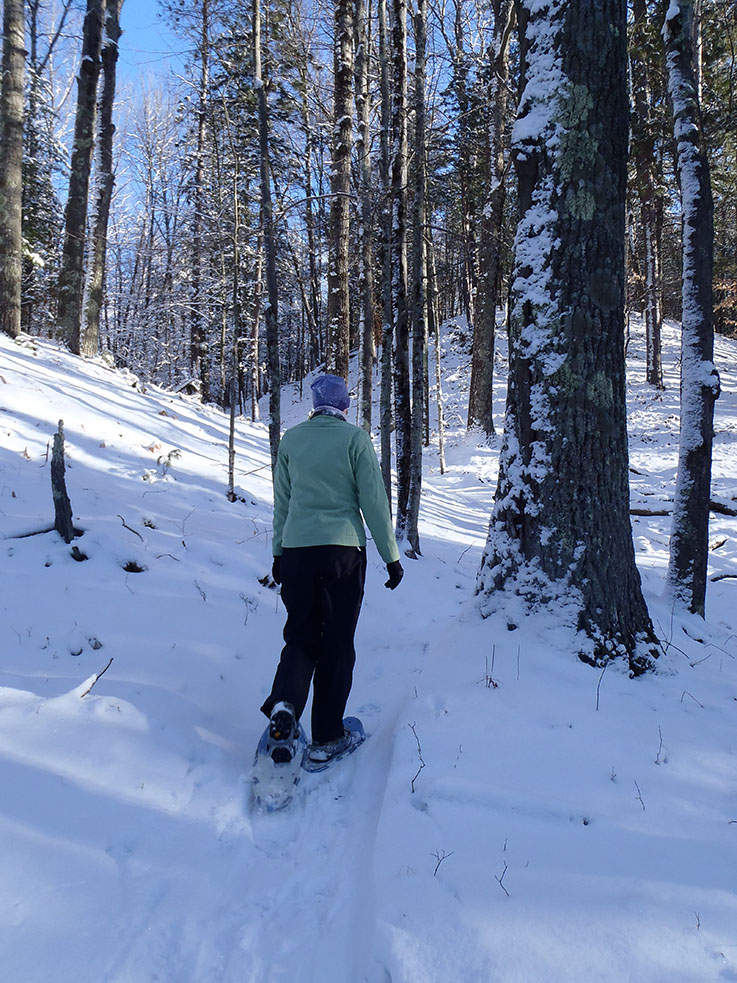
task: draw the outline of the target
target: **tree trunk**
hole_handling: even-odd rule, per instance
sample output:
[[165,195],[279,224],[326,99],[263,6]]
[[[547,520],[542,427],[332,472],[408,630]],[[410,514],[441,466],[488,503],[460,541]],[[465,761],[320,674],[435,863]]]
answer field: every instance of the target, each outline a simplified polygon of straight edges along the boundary
[[349,284],[350,189],[353,109],[352,85],[353,81],[353,27],[352,0],[337,0],[335,7],[334,48],[334,112],[331,187],[330,230],[330,265],[328,273],[328,320],[327,371],[347,379],[348,375],[350,322]]
[[88,0],[83,32],[82,55],[78,79],[78,96],[68,196],[65,214],[65,232],[59,286],[58,324],[61,337],[75,354],[81,354],[81,326],[84,286],[84,265],[90,177],[94,145],[97,85],[99,76],[104,7],[104,0]]
[[406,0],[393,0],[392,55],[393,80],[392,97],[392,162],[391,185],[392,217],[391,235],[392,277],[392,303],[394,318],[394,393],[397,484],[396,535],[399,542],[405,541],[407,536],[408,506],[411,463],[411,413],[409,355],[408,281],[407,260],[407,183],[408,161],[407,106],[407,87]]
[[392,374],[394,321],[392,290],[392,216],[391,193],[391,144],[390,137],[392,122],[390,76],[390,47],[388,21],[387,0],[378,0],[380,78],[381,82],[381,178],[384,207],[382,218],[382,334],[380,416],[380,434],[381,466],[385,489],[390,506],[392,502]]
[[372,245],[374,234],[371,169],[371,131],[369,87],[369,69],[370,21],[367,0],[358,0],[356,12],[356,98],[359,127],[358,153],[360,172],[360,221],[359,234],[361,261],[359,286],[362,310],[361,361],[361,425],[370,433],[372,420],[373,368],[376,356],[374,340],[374,310],[375,306]]
[[669,85],[674,115],[674,129],[682,205],[683,253],[682,286],[681,409],[679,459],[670,547],[668,582],[675,598],[694,613],[704,616],[708,551],[708,533],[712,454],[714,403],[719,394],[719,379],[713,361],[713,309],[712,286],[713,256],[713,207],[709,168],[702,127],[692,43],[693,3],[688,0],[673,1],[668,11],[663,32],[666,44]]
[[422,483],[423,442],[425,429],[425,371],[428,331],[426,287],[427,283],[425,239],[426,193],[426,106],[425,87],[427,0],[418,0],[414,16],[415,56],[414,95],[415,122],[414,135],[414,179],[413,214],[411,318],[412,328],[412,401],[411,424],[410,477],[407,522],[407,537],[411,555],[421,555],[418,525]]
[[631,51],[630,56],[634,110],[632,114],[632,157],[635,168],[635,179],[640,208],[641,231],[644,242],[644,260],[646,343],[646,381],[660,390],[664,389],[661,348],[662,310],[662,288],[660,264],[661,251],[659,205],[656,184],[657,157],[651,103],[650,71],[648,61],[648,14],[646,0],[633,0],[634,21],[631,32]]
[[200,69],[197,124],[197,138],[194,183],[194,207],[192,231],[192,261],[189,309],[190,317],[190,353],[193,375],[200,380],[202,401],[207,402],[209,398],[209,372],[207,343],[202,314],[203,307],[202,298],[203,289],[202,285],[203,251],[202,237],[204,217],[205,185],[205,150],[209,88],[209,28],[210,0],[201,0],[199,49]]
[[265,315],[269,394],[269,436],[272,470],[275,466],[280,438],[280,401],[281,379],[278,327],[278,294],[276,264],[276,251],[270,178],[269,117],[265,86],[262,70],[262,49],[260,0],[253,0],[254,81],[257,95],[260,169],[260,201],[261,224],[263,237],[267,300],[265,306]]
[[84,330],[81,347],[82,354],[97,355],[99,344],[100,313],[102,306],[106,259],[108,222],[115,179],[113,155],[113,140],[115,129],[113,122],[113,111],[116,83],[116,65],[118,57],[118,42],[121,36],[120,15],[123,0],[107,0],[105,19],[106,39],[101,55],[103,79],[102,92],[99,107],[99,125],[97,175],[97,193],[92,228]]
[[22,175],[24,104],[23,100],[25,51],[24,38],[24,0],[4,0],[2,68],[2,78],[0,86],[0,330],[14,338],[20,334],[21,326],[22,239]]
[[505,132],[508,97],[508,50],[514,11],[512,0],[493,0],[494,28],[490,59],[491,78],[489,94],[490,114],[489,139],[488,143],[489,169],[486,201],[481,218],[479,293],[476,319],[473,325],[473,345],[468,417],[468,429],[477,427],[487,436],[494,434],[492,407],[495,334],[506,163]]
[[516,240],[516,262],[510,321],[510,382],[498,487],[478,584],[484,614],[492,612],[495,592],[506,587],[522,597],[530,612],[549,604],[578,631],[578,653],[584,661],[603,666],[613,656],[626,655],[633,675],[649,669],[657,645],[636,569],[629,514],[628,455],[625,407],[624,322],[624,225],[628,113],[625,0],[602,0],[594,5],[520,0],[517,17],[522,29],[525,85],[513,137],[514,162],[518,173],[520,216]]

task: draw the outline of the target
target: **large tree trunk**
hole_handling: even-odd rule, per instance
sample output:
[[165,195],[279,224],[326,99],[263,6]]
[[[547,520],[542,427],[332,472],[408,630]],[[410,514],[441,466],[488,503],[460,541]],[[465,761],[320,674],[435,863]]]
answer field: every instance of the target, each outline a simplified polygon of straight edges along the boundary
[[350,322],[349,283],[350,189],[353,110],[352,86],[353,82],[353,0],[337,0],[335,8],[334,63],[334,112],[331,187],[330,234],[330,265],[328,275],[328,325],[327,370],[346,379],[348,375]]
[[270,177],[269,114],[262,68],[261,10],[259,0],[253,0],[253,26],[254,76],[257,98],[259,139],[260,175],[260,208],[263,239],[267,300],[265,307],[265,315],[269,394],[269,434],[272,468],[275,468],[280,438],[280,401],[281,377],[278,330],[278,295],[276,261],[276,250]]
[[392,162],[391,185],[392,215],[391,235],[392,275],[392,303],[394,319],[394,393],[397,487],[396,534],[399,542],[406,540],[411,462],[411,407],[410,390],[407,246],[408,158],[407,108],[407,87],[406,0],[393,0],[392,58],[393,76],[392,103]]
[[113,111],[116,83],[116,65],[118,57],[118,42],[121,34],[120,15],[123,0],[107,0],[105,24],[106,42],[102,49],[102,62],[103,82],[99,110],[99,125],[97,171],[96,177],[97,191],[92,228],[84,329],[81,347],[82,354],[97,355],[99,344],[100,313],[102,307],[106,260],[108,221],[115,179],[113,156],[113,140],[115,129],[113,122]]
[[97,86],[99,77],[104,8],[104,0],[88,0],[83,33],[82,56],[78,79],[78,96],[68,196],[65,214],[65,233],[59,285],[58,325],[61,336],[75,354],[81,354],[81,326],[84,286],[84,265],[90,177],[94,145]]
[[505,132],[508,98],[508,51],[513,13],[513,0],[494,0],[494,32],[491,49],[491,77],[489,94],[490,112],[489,139],[489,169],[486,201],[481,218],[481,229],[478,309],[473,329],[473,345],[468,417],[468,429],[478,427],[487,437],[494,433],[492,406],[496,315],[501,245],[501,232],[504,201],[504,182],[506,169]]
[[651,104],[650,68],[648,61],[648,14],[646,0],[633,0],[634,21],[631,32],[631,68],[633,99],[632,130],[632,156],[635,167],[635,179],[640,208],[641,230],[644,247],[646,347],[646,376],[648,383],[659,389],[664,389],[661,348],[662,308],[661,248],[660,233],[662,225],[656,183],[657,158]]
[[583,660],[602,666],[613,656],[627,654],[632,674],[647,670],[656,651],[654,634],[641,591],[629,519],[628,456],[625,405],[624,326],[624,216],[628,114],[625,0],[579,4],[522,0],[518,6],[525,61],[525,86],[513,138],[514,161],[518,172],[520,214],[510,328],[510,378],[505,434],[496,499],[478,583],[484,613],[492,611],[495,592],[505,587],[522,596],[529,610],[550,604],[578,630],[578,653]]
[[23,98],[25,50],[24,39],[24,0],[4,0],[2,68],[2,78],[0,88],[0,330],[16,338],[21,330],[22,234]]
[[673,1],[668,11],[663,32],[666,43],[669,85],[674,115],[674,128],[682,204],[683,254],[682,289],[681,410],[679,460],[671,537],[668,580],[675,598],[693,612],[703,616],[705,608],[714,403],[719,394],[719,380],[713,361],[713,309],[712,286],[713,256],[713,210],[709,166],[704,142],[698,94],[698,81],[692,43],[693,3],[688,0]]

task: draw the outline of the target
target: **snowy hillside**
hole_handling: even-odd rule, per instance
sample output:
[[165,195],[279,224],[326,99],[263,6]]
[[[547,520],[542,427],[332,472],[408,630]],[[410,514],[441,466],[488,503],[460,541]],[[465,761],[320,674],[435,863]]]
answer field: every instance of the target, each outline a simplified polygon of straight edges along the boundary
[[[468,365],[455,331],[444,343],[449,472],[440,476],[436,447],[427,452],[421,527],[422,560],[405,562],[406,578],[395,593],[384,589],[385,570],[372,546],[350,712],[362,716],[370,739],[326,776],[306,776],[299,802],[285,815],[252,815],[247,795],[252,754],[265,722],[259,713],[279,654],[284,611],[269,586],[271,492],[266,426],[237,422],[238,502],[227,502],[227,420],[222,413],[156,389],[143,391],[132,376],[72,356],[48,343],[0,337],[0,694],[0,976],[11,983],[678,983],[712,983],[737,979],[737,579],[709,583],[707,621],[675,617],[662,597],[670,522],[665,515],[633,516],[634,536],[648,604],[666,649],[658,672],[633,681],[615,664],[601,674],[573,657],[568,632],[552,619],[477,615],[473,591],[493,496],[499,445],[482,447],[463,432]],[[644,385],[643,338],[636,332],[628,349],[633,506],[642,511],[665,512],[673,495],[677,445],[677,330],[665,329],[667,390],[661,397]],[[737,494],[737,344],[716,341],[723,392],[716,409],[714,497],[733,505]],[[83,563],[53,531],[48,448],[60,418],[66,426],[67,480]],[[737,518],[714,515],[710,576],[737,575]],[[284,423],[289,425],[305,416],[306,399],[284,390]],[[495,417],[501,430],[504,393],[499,390]]]

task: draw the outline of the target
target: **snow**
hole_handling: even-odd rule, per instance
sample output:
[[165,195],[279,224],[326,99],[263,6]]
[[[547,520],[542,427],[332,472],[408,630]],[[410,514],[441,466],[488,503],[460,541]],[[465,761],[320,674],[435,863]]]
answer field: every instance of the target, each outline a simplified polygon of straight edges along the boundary
[[[259,815],[248,809],[251,757],[265,722],[257,710],[270,685],[285,615],[276,592],[261,583],[271,567],[268,429],[237,421],[237,503],[227,502],[227,416],[189,398],[148,387],[97,360],[81,360],[48,342],[0,338],[0,638],[0,836],[4,845],[0,903],[0,961],[8,981],[95,983],[278,983],[517,983],[595,980],[599,983],[706,983],[737,979],[737,730],[737,581],[709,582],[706,620],[675,615],[665,598],[669,516],[633,516],[633,532],[645,594],[665,649],[657,672],[632,681],[621,664],[595,671],[574,658],[564,619],[505,610],[480,619],[474,589],[494,493],[499,445],[480,445],[464,431],[470,359],[451,331],[443,339],[447,473],[441,476],[435,446],[426,454],[420,529],[423,558],[405,563],[406,578],[396,592],[384,590],[385,570],[372,546],[350,711],[362,717],[369,737],[361,750],[324,775],[304,776],[298,803],[287,814]],[[678,328],[664,326],[665,394],[645,386],[643,324],[636,318],[628,350],[632,504],[655,512],[672,508],[678,447]],[[737,345],[718,338],[715,357],[724,389],[716,408],[714,498],[737,497]],[[47,451],[59,419],[65,420],[68,487],[86,561],[77,563],[56,533],[42,531],[53,522]],[[709,577],[737,574],[737,519],[714,515]],[[284,389],[283,418],[288,426],[304,417],[310,393]],[[505,395],[499,384],[494,421],[500,427]]]

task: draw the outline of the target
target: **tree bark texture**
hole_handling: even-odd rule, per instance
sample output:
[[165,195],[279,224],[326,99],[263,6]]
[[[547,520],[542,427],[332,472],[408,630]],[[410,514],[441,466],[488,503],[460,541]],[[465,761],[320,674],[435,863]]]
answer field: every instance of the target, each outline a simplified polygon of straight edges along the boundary
[[113,141],[115,130],[113,122],[113,112],[116,84],[116,65],[118,58],[118,43],[121,35],[120,14],[123,0],[107,0],[105,16],[105,32],[106,38],[101,55],[103,81],[98,113],[99,122],[97,155],[96,198],[93,217],[86,297],[86,305],[81,350],[84,355],[96,355],[99,347],[99,332],[106,262],[108,222],[115,180],[113,152]]
[[19,335],[21,328],[22,241],[22,174],[24,107],[25,24],[23,0],[4,0],[3,23],[2,78],[0,85],[0,330],[14,338]]
[[84,288],[84,263],[90,180],[95,134],[97,87],[99,78],[104,9],[104,0],[87,0],[83,32],[82,55],[78,78],[78,94],[68,196],[65,212],[65,227],[62,260],[59,282],[58,326],[61,337],[75,354],[81,353],[81,328]]
[[573,2],[520,0],[517,16],[524,29],[525,86],[513,135],[513,155],[519,179],[519,218],[510,328],[510,376],[506,424],[496,499],[478,581],[483,611],[492,611],[494,592],[507,586],[523,597],[529,610],[551,604],[578,632],[579,657],[598,666],[617,655],[627,656],[633,675],[650,667],[656,640],[641,591],[629,519],[628,454],[625,409],[624,320],[624,218],[628,116],[625,0]]
[[330,231],[330,267],[328,273],[328,333],[327,370],[348,380],[350,322],[349,281],[350,213],[350,192],[353,116],[353,0],[337,0],[335,7],[334,48],[334,111],[331,186]]
[[473,325],[473,345],[468,417],[468,428],[479,428],[487,437],[494,433],[492,409],[495,335],[506,163],[505,132],[508,98],[508,52],[514,7],[512,0],[494,0],[494,30],[490,58],[491,79],[489,93],[490,115],[488,148],[489,168],[486,201],[481,217],[481,224],[478,303],[476,319]]
[[73,517],[72,509],[65,482],[64,431],[63,420],[59,420],[58,430],[53,439],[53,446],[50,472],[55,513],[55,529],[68,545],[74,537]]
[[683,253],[682,280],[681,410],[678,470],[671,535],[668,580],[674,597],[694,613],[704,616],[708,552],[708,534],[712,455],[714,403],[719,394],[719,378],[713,362],[713,206],[709,167],[701,123],[697,76],[692,41],[693,2],[681,0],[669,7],[663,32],[665,38],[670,92],[674,115],[674,129],[682,205]]
[[394,319],[394,394],[397,486],[396,533],[399,542],[406,540],[411,461],[411,420],[407,246],[408,168],[407,85],[407,12],[406,0],[393,0],[392,51],[392,162],[391,185],[392,217],[391,233],[392,311]]

